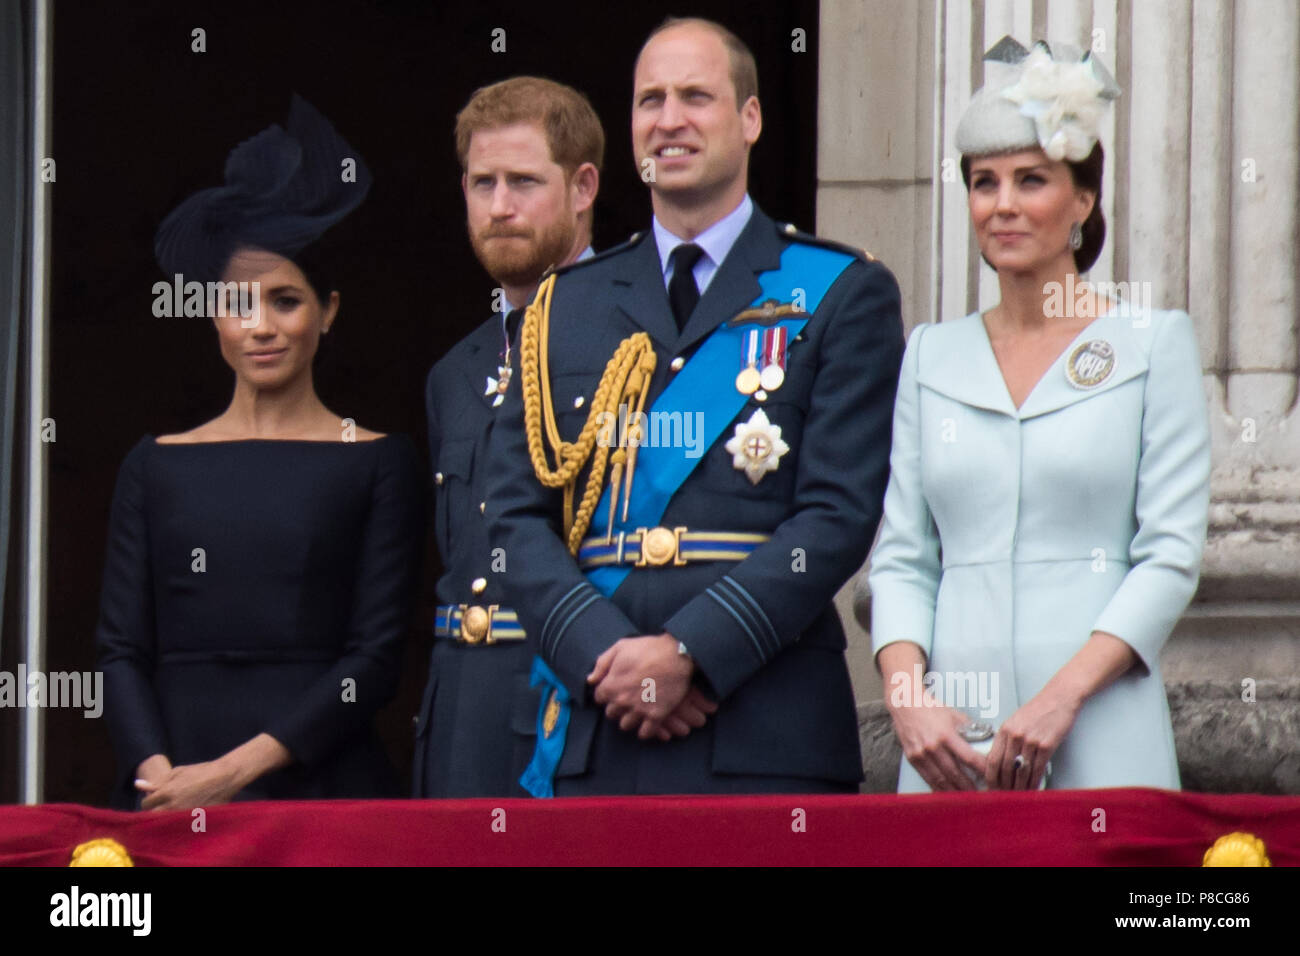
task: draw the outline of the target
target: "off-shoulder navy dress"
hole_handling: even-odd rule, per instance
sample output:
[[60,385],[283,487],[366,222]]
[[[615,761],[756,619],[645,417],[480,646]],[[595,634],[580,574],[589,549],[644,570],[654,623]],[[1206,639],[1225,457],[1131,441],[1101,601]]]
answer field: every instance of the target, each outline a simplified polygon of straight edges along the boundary
[[114,495],[96,640],[105,681],[105,714],[119,765],[112,803],[127,808],[139,805],[133,783],[137,766],[146,757],[162,752],[176,765],[212,760],[264,731],[282,743],[294,757],[289,766],[262,776],[235,799],[298,799],[397,795],[397,778],[373,731],[372,717],[394,694],[424,535],[424,489],[414,445],[406,436],[387,436],[367,442],[253,440],[164,445],[147,436],[134,447],[121,467]]

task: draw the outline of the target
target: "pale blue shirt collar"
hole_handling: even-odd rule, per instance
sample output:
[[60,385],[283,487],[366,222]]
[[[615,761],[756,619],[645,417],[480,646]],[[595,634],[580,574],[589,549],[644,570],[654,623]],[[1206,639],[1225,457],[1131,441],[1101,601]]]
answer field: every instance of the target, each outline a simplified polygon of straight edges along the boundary
[[671,279],[670,257],[676,247],[689,241],[701,247],[705,251],[692,271],[701,295],[748,223],[754,208],[751,198],[746,194],[736,208],[692,240],[685,240],[672,233],[654,216],[652,227],[660,258],[665,288]]
[[[575,261],[581,261],[589,258],[594,255],[594,248],[589,244],[577,258]],[[517,304],[511,301],[506,296],[506,302],[509,307],[507,312],[526,306],[528,302]]]

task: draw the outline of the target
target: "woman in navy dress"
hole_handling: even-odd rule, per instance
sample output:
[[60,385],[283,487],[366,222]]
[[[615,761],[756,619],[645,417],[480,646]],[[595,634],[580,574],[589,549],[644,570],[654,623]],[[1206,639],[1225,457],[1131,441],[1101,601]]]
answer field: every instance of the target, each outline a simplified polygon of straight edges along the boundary
[[[222,415],[185,433],[143,438],[125,458],[113,499],[97,641],[106,685],[106,714],[119,764],[113,804],[154,809],[190,808],[243,799],[395,796],[397,778],[373,731],[372,717],[394,692],[423,538],[423,491],[415,448],[408,438],[369,432],[325,408],[313,386],[312,359],[338,313],[339,293],[311,266],[315,239],[362,201],[371,182],[363,164],[320,114],[295,96],[286,130],[275,125],[237,147],[226,164],[226,186],[201,191],[175,209],[160,228],[155,249],[166,274],[188,280],[252,283],[243,316],[233,288],[213,319],[223,357],[235,373],[233,399]],[[339,174],[354,159],[354,177]]]

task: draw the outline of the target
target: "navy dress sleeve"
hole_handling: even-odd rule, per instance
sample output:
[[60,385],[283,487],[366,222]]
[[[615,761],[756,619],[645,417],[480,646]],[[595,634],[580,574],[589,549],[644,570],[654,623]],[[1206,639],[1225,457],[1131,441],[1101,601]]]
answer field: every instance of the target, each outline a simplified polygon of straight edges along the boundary
[[395,695],[402,649],[421,558],[424,488],[415,447],[406,435],[384,440],[376,464],[370,508],[357,565],[353,606],[344,653],[286,714],[265,729],[283,744],[297,761],[309,766],[328,756],[336,747],[368,729],[376,712]]
[[120,468],[112,501],[96,641],[105,684],[105,714],[120,766],[116,798],[130,798],[136,767],[149,756],[169,753],[168,740],[153,683],[156,644],[152,577],[149,552],[146,489],[148,456],[151,440],[146,437],[133,448]]

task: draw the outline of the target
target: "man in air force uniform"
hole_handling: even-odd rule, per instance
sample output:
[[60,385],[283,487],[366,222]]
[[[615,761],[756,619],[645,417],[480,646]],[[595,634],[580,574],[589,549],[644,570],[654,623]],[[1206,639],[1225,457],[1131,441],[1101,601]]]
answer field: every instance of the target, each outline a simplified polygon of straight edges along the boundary
[[904,342],[897,285],[888,270],[860,253],[810,237],[765,216],[746,194],[748,154],[762,127],[755,64],[746,46],[722,27],[701,20],[671,20],[652,34],[636,60],[632,123],[634,153],[651,186],[654,226],[622,246],[546,278],[521,327],[519,365],[494,432],[488,503],[491,545],[503,549],[505,589],[538,651],[533,677],[545,694],[538,711],[538,742],[524,785],[534,794],[855,791],[862,776],[854,698],[844,656],[845,636],[831,599],[865,559],[879,520],[887,477],[892,409]]
[[436,536],[445,571],[436,588],[439,602],[429,676],[417,725],[414,783],[416,797],[527,796],[517,782],[532,752],[538,691],[528,688],[530,652],[517,614],[504,598],[488,544],[485,510],[488,438],[511,376],[510,343],[517,334],[520,307],[530,300],[545,269],[591,254],[592,213],[605,141],[600,122],[584,96],[561,84],[533,77],[518,77],[478,90],[457,118],[456,137],[471,240],[478,259],[501,288],[505,301],[494,304],[500,311],[451,349],[427,377],[426,401],[436,500]]

